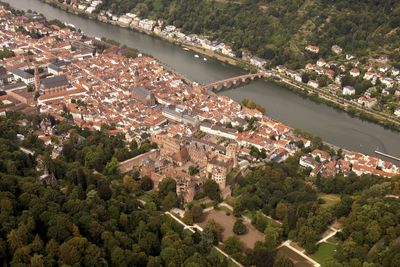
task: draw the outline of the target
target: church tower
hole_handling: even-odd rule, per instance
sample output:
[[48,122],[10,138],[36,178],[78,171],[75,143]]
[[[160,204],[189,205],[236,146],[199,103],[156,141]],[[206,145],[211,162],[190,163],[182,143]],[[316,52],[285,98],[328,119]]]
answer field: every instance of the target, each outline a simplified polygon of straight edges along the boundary
[[38,65],[35,64],[34,73],[35,91],[37,91],[38,93],[40,86],[40,79],[39,74]]

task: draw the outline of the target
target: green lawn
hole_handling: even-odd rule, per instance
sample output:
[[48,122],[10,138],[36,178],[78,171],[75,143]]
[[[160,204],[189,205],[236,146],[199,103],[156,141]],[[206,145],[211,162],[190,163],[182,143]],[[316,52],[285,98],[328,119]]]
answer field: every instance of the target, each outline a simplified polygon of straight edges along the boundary
[[324,243],[326,242],[322,243],[318,246],[318,250],[313,254],[311,256],[314,260],[321,264],[322,267],[327,265],[326,264],[330,261],[333,260],[333,257],[335,253],[336,247],[336,245],[332,243]]
[[336,194],[319,194],[319,198],[324,200],[326,202],[323,204],[322,205],[326,207],[330,207],[340,202],[340,196]]

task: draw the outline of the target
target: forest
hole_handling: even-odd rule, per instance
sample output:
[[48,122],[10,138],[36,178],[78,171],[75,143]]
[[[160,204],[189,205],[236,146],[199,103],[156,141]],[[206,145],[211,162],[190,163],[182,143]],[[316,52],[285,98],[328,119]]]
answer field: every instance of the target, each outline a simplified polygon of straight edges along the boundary
[[[140,177],[137,171],[121,177],[117,167],[119,161],[145,152],[154,147],[149,141],[128,143],[119,135],[108,135],[109,127],[103,126],[100,131],[82,130],[63,121],[56,121],[51,117],[8,112],[7,117],[0,117],[0,259],[14,266],[228,266],[228,260],[213,248],[221,239],[221,228],[217,223],[209,221],[203,232],[191,233],[163,212],[179,205],[176,189],[176,183],[173,177],[163,180],[155,191],[150,177]],[[225,241],[222,248],[246,266],[269,266],[273,267],[294,266],[284,257],[277,256],[276,249],[285,239],[295,240],[312,255],[318,248],[316,243],[330,224],[336,220],[343,225],[342,231],[336,236],[340,244],[329,266],[400,266],[400,200],[400,177],[394,177],[390,180],[368,175],[359,177],[353,174],[328,178],[318,176],[312,181],[298,165],[298,156],[294,156],[283,163],[271,163],[255,168],[236,180],[232,195],[235,200],[233,215],[238,218],[232,231],[241,236],[246,230],[240,217],[244,214],[253,213],[252,225],[265,235],[265,241],[256,243],[254,250],[245,248],[238,238],[234,236]],[[43,119],[50,121],[56,128],[57,137],[53,141],[62,145],[62,150],[58,157],[52,157],[52,146],[47,146],[34,134]],[[211,180],[204,184],[196,200],[206,196],[217,203],[221,201],[219,189],[216,183]],[[183,221],[197,222],[202,213],[202,208],[197,205],[189,205]],[[337,194],[340,200],[333,205],[326,206],[319,194]],[[45,186],[38,178],[46,168],[56,180]],[[274,223],[266,219],[266,215],[282,223]],[[31,150],[34,155],[21,151],[21,147]]]
[[[82,130],[63,121],[56,121],[51,117],[13,113],[8,113],[6,117],[0,117],[0,261],[5,262],[12,266],[103,266],[228,266],[228,259],[214,248],[220,240],[217,224],[206,225],[203,232],[191,233],[163,212],[178,206],[175,180],[170,178],[163,180],[159,185],[158,190],[153,190],[152,180],[147,177],[139,177],[137,171],[121,177],[116,167],[120,160],[146,152],[155,146],[146,141],[139,144],[135,142],[127,143],[119,136],[108,135],[109,128],[105,126],[99,131]],[[274,250],[266,249],[263,243],[258,244],[254,250],[246,249],[239,243],[233,240],[225,245],[231,255],[240,251],[242,256],[241,261],[246,265],[262,266],[267,258],[271,267],[274,263]],[[53,142],[62,146],[62,152],[56,157],[52,156],[53,146],[46,146],[34,133],[44,119],[49,120],[56,128],[56,137],[53,137]],[[216,201],[221,201],[218,185],[214,182],[205,184],[201,193]],[[45,184],[38,179],[46,171],[56,179],[52,182]],[[33,155],[23,151],[21,147],[33,152]]]
[[292,68],[303,67],[308,58],[304,50],[305,45],[311,44],[320,46],[320,55],[326,58],[332,58],[331,46],[336,44],[342,47],[346,53],[350,53],[360,57],[369,57],[385,53],[389,54],[393,62],[397,62],[400,57],[400,52],[396,49],[400,43],[400,2],[392,0],[366,0],[354,1],[340,0],[336,1],[324,0],[251,0],[229,1],[191,0],[107,0],[98,9],[111,9],[113,13],[120,15],[129,12],[134,12],[144,18],[163,19],[168,24],[177,26],[187,33],[203,34],[213,40],[219,40],[230,44],[238,52],[247,50],[269,61],[271,65],[284,64]]
[[[298,241],[308,254],[312,254],[318,249],[317,242],[331,223],[338,220],[343,226],[343,231],[336,235],[339,241],[338,249],[333,260],[329,262],[329,266],[400,266],[400,200],[394,196],[398,196],[400,192],[400,177],[398,176],[389,181],[375,176],[366,175],[359,177],[354,174],[329,178],[318,176],[312,182],[306,176],[297,163],[299,158],[294,157],[281,164],[271,163],[261,168],[254,170],[247,175],[239,179],[232,195],[237,199],[234,212],[236,216],[250,212],[255,214],[252,219],[252,224],[260,231],[265,233],[265,240],[267,247],[276,247],[283,241],[288,239]],[[341,199],[333,205],[326,205],[325,201],[318,196],[322,194],[337,194]],[[268,215],[282,223],[282,225],[272,223],[261,214]]]

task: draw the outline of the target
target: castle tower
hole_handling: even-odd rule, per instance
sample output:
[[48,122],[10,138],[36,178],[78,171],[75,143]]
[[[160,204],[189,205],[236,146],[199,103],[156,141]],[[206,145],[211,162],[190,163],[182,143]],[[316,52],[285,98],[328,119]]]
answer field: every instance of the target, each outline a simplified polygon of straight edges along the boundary
[[236,168],[237,166],[237,144],[235,143],[231,143],[227,146],[226,151],[226,156],[232,159],[233,161],[233,168]]
[[40,83],[40,79],[39,74],[38,65],[35,64],[34,73],[35,91],[39,91]]

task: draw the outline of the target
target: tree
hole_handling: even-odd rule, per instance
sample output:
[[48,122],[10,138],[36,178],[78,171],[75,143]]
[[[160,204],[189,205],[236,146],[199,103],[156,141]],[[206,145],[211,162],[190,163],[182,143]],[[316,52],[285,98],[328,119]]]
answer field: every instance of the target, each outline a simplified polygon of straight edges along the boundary
[[140,188],[145,191],[149,191],[153,189],[153,182],[150,177],[146,176],[145,176],[141,179]]
[[191,208],[191,212],[193,217],[193,222],[197,223],[200,222],[201,222],[203,214],[203,210],[199,205],[195,205]]
[[221,201],[220,190],[219,186],[214,180],[208,179],[203,185],[202,190],[211,200],[219,202]]
[[100,198],[106,201],[110,199],[112,195],[112,191],[109,184],[105,183],[98,187],[97,192]]
[[201,235],[201,240],[199,245],[200,249],[203,254],[209,253],[214,244],[218,243],[218,240],[216,240],[214,232],[212,228],[206,226],[202,232]]
[[267,248],[272,249],[274,249],[279,245],[282,231],[277,227],[275,227],[270,224],[266,227],[266,228],[264,232],[265,236],[265,241]]
[[279,256],[275,261],[273,267],[294,267],[294,265],[292,261],[287,257],[283,255],[281,256]]
[[164,211],[168,211],[173,208],[177,206],[178,202],[178,199],[175,192],[169,192],[167,196],[166,196],[162,202],[161,206]]
[[171,192],[176,192],[176,182],[174,179],[170,178],[165,178],[159,183],[158,187],[159,191],[158,192],[161,198],[163,198],[169,194]]
[[255,245],[254,249],[247,252],[246,255],[247,259],[246,262],[250,265],[258,267],[272,267],[273,265],[275,252],[272,250],[270,250],[263,246],[262,243],[258,242]]
[[200,254],[196,252],[195,254],[194,254],[190,257],[184,262],[183,266],[192,267],[196,267],[196,266],[200,267],[203,266],[207,266],[207,265],[204,259]]
[[35,254],[34,254],[32,258],[31,256],[30,262],[30,266],[35,267],[42,267],[46,266],[44,264],[43,255]]
[[164,265],[168,265],[168,266],[172,264],[176,266],[180,266],[182,263],[181,258],[177,249],[170,247],[168,247],[162,250],[160,255],[162,260],[163,260]]
[[237,219],[234,224],[233,228],[233,232],[238,235],[244,235],[247,231],[247,229],[245,225],[244,224],[242,219]]
[[318,240],[318,236],[314,229],[308,226],[304,225],[299,229],[298,238],[298,239],[303,247],[306,249],[307,253],[311,254],[312,253],[315,251],[316,247],[316,243]]
[[118,170],[119,164],[118,159],[116,157],[112,157],[111,161],[108,163],[107,164],[105,168],[104,174],[110,176],[114,176],[118,174]]
[[237,254],[242,252],[244,248],[243,244],[240,240],[240,239],[235,236],[231,236],[233,237],[229,237],[224,243],[224,251],[230,255],[232,255]]
[[276,207],[275,212],[276,216],[279,220],[283,220],[287,215],[288,211],[288,206],[287,208],[286,204],[280,202]]

